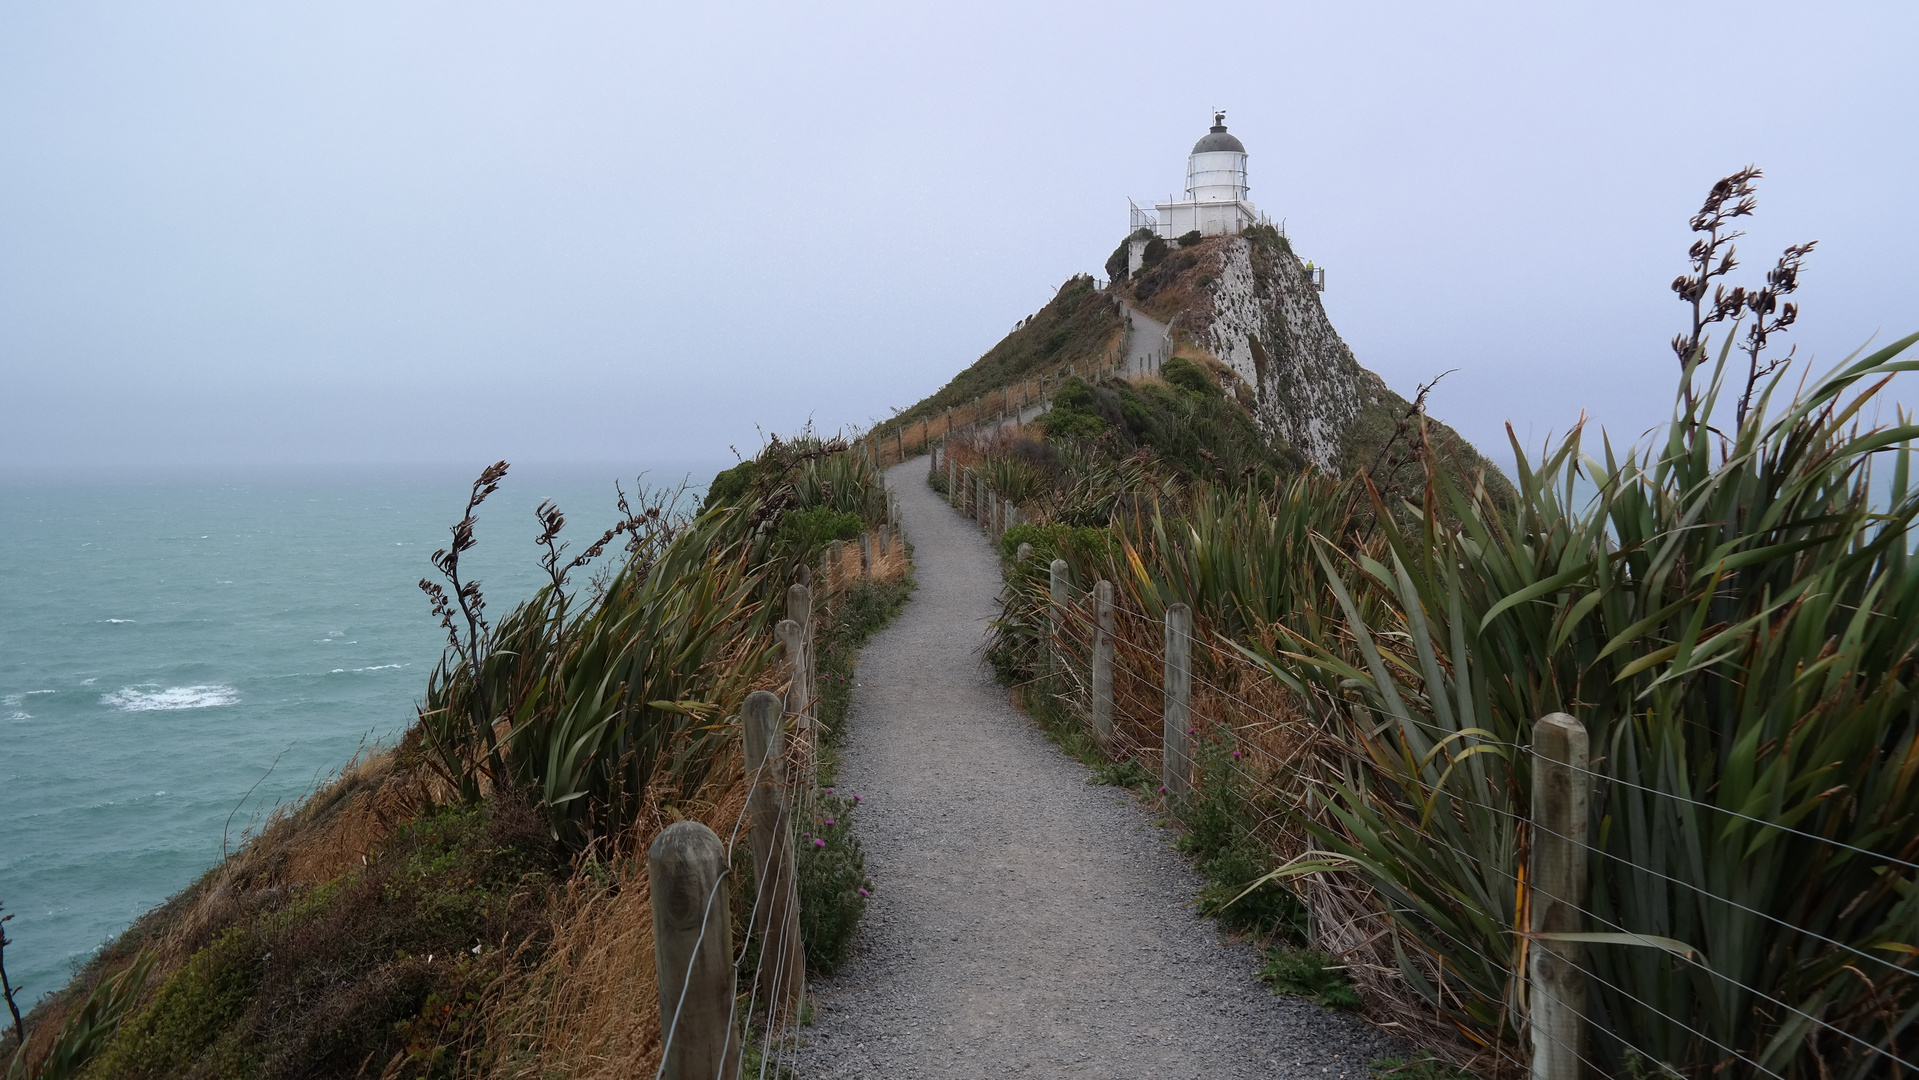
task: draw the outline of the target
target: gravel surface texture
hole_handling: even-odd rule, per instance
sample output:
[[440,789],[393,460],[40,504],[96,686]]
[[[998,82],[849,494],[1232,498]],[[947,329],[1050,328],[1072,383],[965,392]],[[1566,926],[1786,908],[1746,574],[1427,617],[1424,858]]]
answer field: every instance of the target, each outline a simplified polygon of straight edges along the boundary
[[993,681],[979,654],[1002,585],[996,558],[982,534],[927,488],[924,458],[890,470],[915,552],[918,589],[899,617],[862,651],[839,784],[865,799],[856,824],[876,887],[850,963],[833,979],[816,981],[817,1018],[785,1061],[805,1080],[836,1077],[1366,1077],[1368,1062],[1394,1052],[1393,1045],[1358,1020],[1272,993],[1257,979],[1261,959],[1250,945],[1230,942],[1193,912],[1200,880],[1152,815],[1121,789],[1090,785],[1086,768],[1056,748]]

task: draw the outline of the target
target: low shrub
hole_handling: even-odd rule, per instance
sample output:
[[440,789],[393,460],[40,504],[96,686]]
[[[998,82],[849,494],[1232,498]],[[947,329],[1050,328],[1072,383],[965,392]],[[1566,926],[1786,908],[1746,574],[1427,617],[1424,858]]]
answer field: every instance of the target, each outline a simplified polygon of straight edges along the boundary
[[808,509],[790,511],[781,520],[778,533],[781,541],[809,554],[832,542],[858,539],[866,525],[859,515],[821,506]]
[[1156,783],[1156,777],[1136,761],[1129,760],[1121,762],[1110,762],[1095,769],[1089,779],[1090,783],[1106,786],[1125,787],[1138,789],[1147,787]]
[[1166,361],[1161,367],[1160,374],[1165,381],[1178,389],[1204,397],[1223,397],[1223,392],[1216,381],[1191,360],[1181,357],[1174,357]]
[[[1325,953],[1282,943],[1268,952],[1261,978],[1271,984],[1274,992],[1308,999],[1325,1007],[1346,1010],[1357,1009],[1362,1002],[1342,969]],[[1419,1074],[1412,1075],[1452,1076],[1456,1073]]]
[[1175,808],[1185,830],[1177,845],[1194,855],[1205,881],[1200,896],[1200,908],[1230,930],[1294,942],[1306,941],[1309,928],[1303,903],[1280,884],[1268,880],[1249,892],[1247,887],[1270,871],[1271,849],[1256,838],[1245,820],[1250,807],[1249,794],[1235,769],[1231,735],[1211,735],[1200,739],[1200,782],[1185,804]]
[[852,830],[852,816],[859,801],[858,795],[841,795],[828,787],[816,796],[809,825],[800,833],[797,869],[801,932],[809,969],[822,975],[833,974],[850,956],[853,936],[865,909],[872,885],[865,871],[863,850]]
[[759,462],[754,458],[717,473],[709,487],[701,509],[709,510],[719,506],[738,505],[752,486],[759,473]]
[[1064,557],[1070,562],[1079,561],[1082,565],[1096,563],[1110,558],[1113,553],[1111,532],[1105,528],[1051,524],[1019,523],[1010,527],[1000,536],[999,545],[1002,561],[1011,565],[1021,544],[1030,543],[1033,547],[1031,566],[1038,567],[1041,577],[1046,576],[1052,559]]

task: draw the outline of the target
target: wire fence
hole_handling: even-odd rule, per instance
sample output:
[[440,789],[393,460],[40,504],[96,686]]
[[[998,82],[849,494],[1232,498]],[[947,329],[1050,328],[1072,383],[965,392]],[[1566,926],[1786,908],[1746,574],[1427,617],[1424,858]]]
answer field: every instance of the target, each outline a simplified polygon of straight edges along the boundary
[[[1650,864],[1604,836],[1606,801],[1627,790],[1667,809],[1755,831],[1754,851],[1775,837],[1794,837],[1834,859],[1866,860],[1883,881],[1885,894],[1912,909],[1919,862],[1621,776],[1597,762],[1549,760],[1580,793],[1578,820],[1542,817],[1540,790],[1521,779],[1542,764],[1539,748],[1476,728],[1447,727],[1413,711],[1388,712],[1350,693],[1338,701],[1379,746],[1420,747],[1408,776],[1431,813],[1452,814],[1456,828],[1431,827],[1422,839],[1460,868],[1459,894],[1500,892],[1505,922],[1496,935],[1467,935],[1418,909],[1352,861],[1322,849],[1341,823],[1329,810],[1352,796],[1354,775],[1370,767],[1324,728],[1336,721],[1311,709],[1269,667],[1236,643],[1197,633],[1181,644],[1165,618],[1128,605],[1110,588],[1063,582],[1061,561],[1044,590],[1015,583],[1008,605],[1031,623],[1045,673],[1027,688],[1050,697],[1094,737],[1107,758],[1160,777],[1157,793],[1176,817],[1187,809],[1175,796],[1210,773],[1231,787],[1241,821],[1281,868],[1312,861],[1320,865],[1287,880],[1308,908],[1313,944],[1331,955],[1359,987],[1397,1005],[1424,1000],[1429,1015],[1415,1023],[1401,1011],[1376,1009],[1373,1017],[1407,1034],[1467,1045],[1473,1067],[1492,1074],[1613,1075],[1621,1070],[1653,1075],[1713,1075],[1919,1076],[1919,1054],[1906,1038],[1919,1014],[1910,979],[1919,940],[1845,941],[1819,932],[1797,910],[1766,910],[1727,895],[1733,888],[1696,856],[1688,865]],[[1702,940],[1674,941],[1671,926],[1635,925],[1615,891],[1600,903],[1587,871],[1636,888],[1670,889]],[[1824,965],[1857,978],[1865,990],[1842,1009],[1837,991],[1788,1000],[1771,974],[1791,965]],[[1738,920],[1760,922],[1780,932],[1789,956],[1738,956]],[[1575,895],[1560,895],[1539,879],[1541,852],[1558,846],[1579,868]],[[1169,650],[1192,651],[1189,698],[1176,710],[1168,698]],[[1501,981],[1496,1000],[1474,1001],[1456,970],[1465,956]],[[1461,781],[1475,756],[1501,761],[1496,781],[1476,788]],[[1512,843],[1460,845],[1468,825],[1498,831]],[[1194,763],[1187,777],[1167,776],[1168,747],[1178,745]],[[1671,992],[1646,993],[1649,964],[1670,966]],[[1495,1012],[1476,1034],[1439,1013]],[[1576,927],[1545,929],[1537,913],[1557,904]],[[1772,1033],[1760,1043],[1732,1037],[1747,1019]],[[1423,955],[1409,947],[1408,927],[1440,945]],[[1916,829],[1911,823],[1886,846],[1909,852]],[[1570,971],[1572,983],[1551,986],[1541,971]],[[1188,717],[1180,731],[1165,730],[1176,714]],[[1556,1008],[1571,1024],[1541,1020]],[[1662,1028],[1659,1045],[1639,1033]],[[1110,707],[1096,689],[1110,685]]]
[[[723,837],[695,826],[711,838],[697,932],[670,943],[663,932],[659,898],[674,891],[675,883],[654,879],[656,956],[660,957],[662,1053],[655,1080],[787,1077],[805,1002],[806,949],[800,932],[797,834],[801,824],[816,815],[821,700],[814,631],[856,580],[872,576],[872,552],[863,557],[848,551],[794,585],[788,596],[788,620],[776,632],[785,649],[783,681],[777,690],[749,694],[740,716],[749,796]],[[754,893],[744,908],[731,902],[731,883],[744,863],[741,841],[750,845]],[[702,971],[702,961],[720,941],[729,945],[720,971]],[[669,983],[666,956],[686,955]]]

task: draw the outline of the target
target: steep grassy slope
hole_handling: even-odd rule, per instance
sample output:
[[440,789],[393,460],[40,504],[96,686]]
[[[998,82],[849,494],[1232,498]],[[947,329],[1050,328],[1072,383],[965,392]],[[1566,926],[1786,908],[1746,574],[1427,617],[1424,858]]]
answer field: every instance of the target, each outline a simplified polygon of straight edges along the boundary
[[1095,288],[1092,277],[1080,274],[1063,283],[1053,299],[942,388],[903,413],[898,422],[909,424],[972,401],[975,397],[1071,363],[1077,366],[1105,356],[1118,346],[1123,324],[1121,312],[1113,297]]

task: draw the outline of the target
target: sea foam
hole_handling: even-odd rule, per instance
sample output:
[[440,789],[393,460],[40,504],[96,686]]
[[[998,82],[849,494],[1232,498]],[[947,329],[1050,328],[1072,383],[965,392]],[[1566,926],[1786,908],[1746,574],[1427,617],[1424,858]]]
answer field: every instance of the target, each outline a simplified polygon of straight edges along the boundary
[[238,703],[239,695],[234,688],[222,685],[202,685],[162,688],[157,684],[143,684],[124,688],[101,696],[103,703],[127,712],[183,710],[231,705]]

